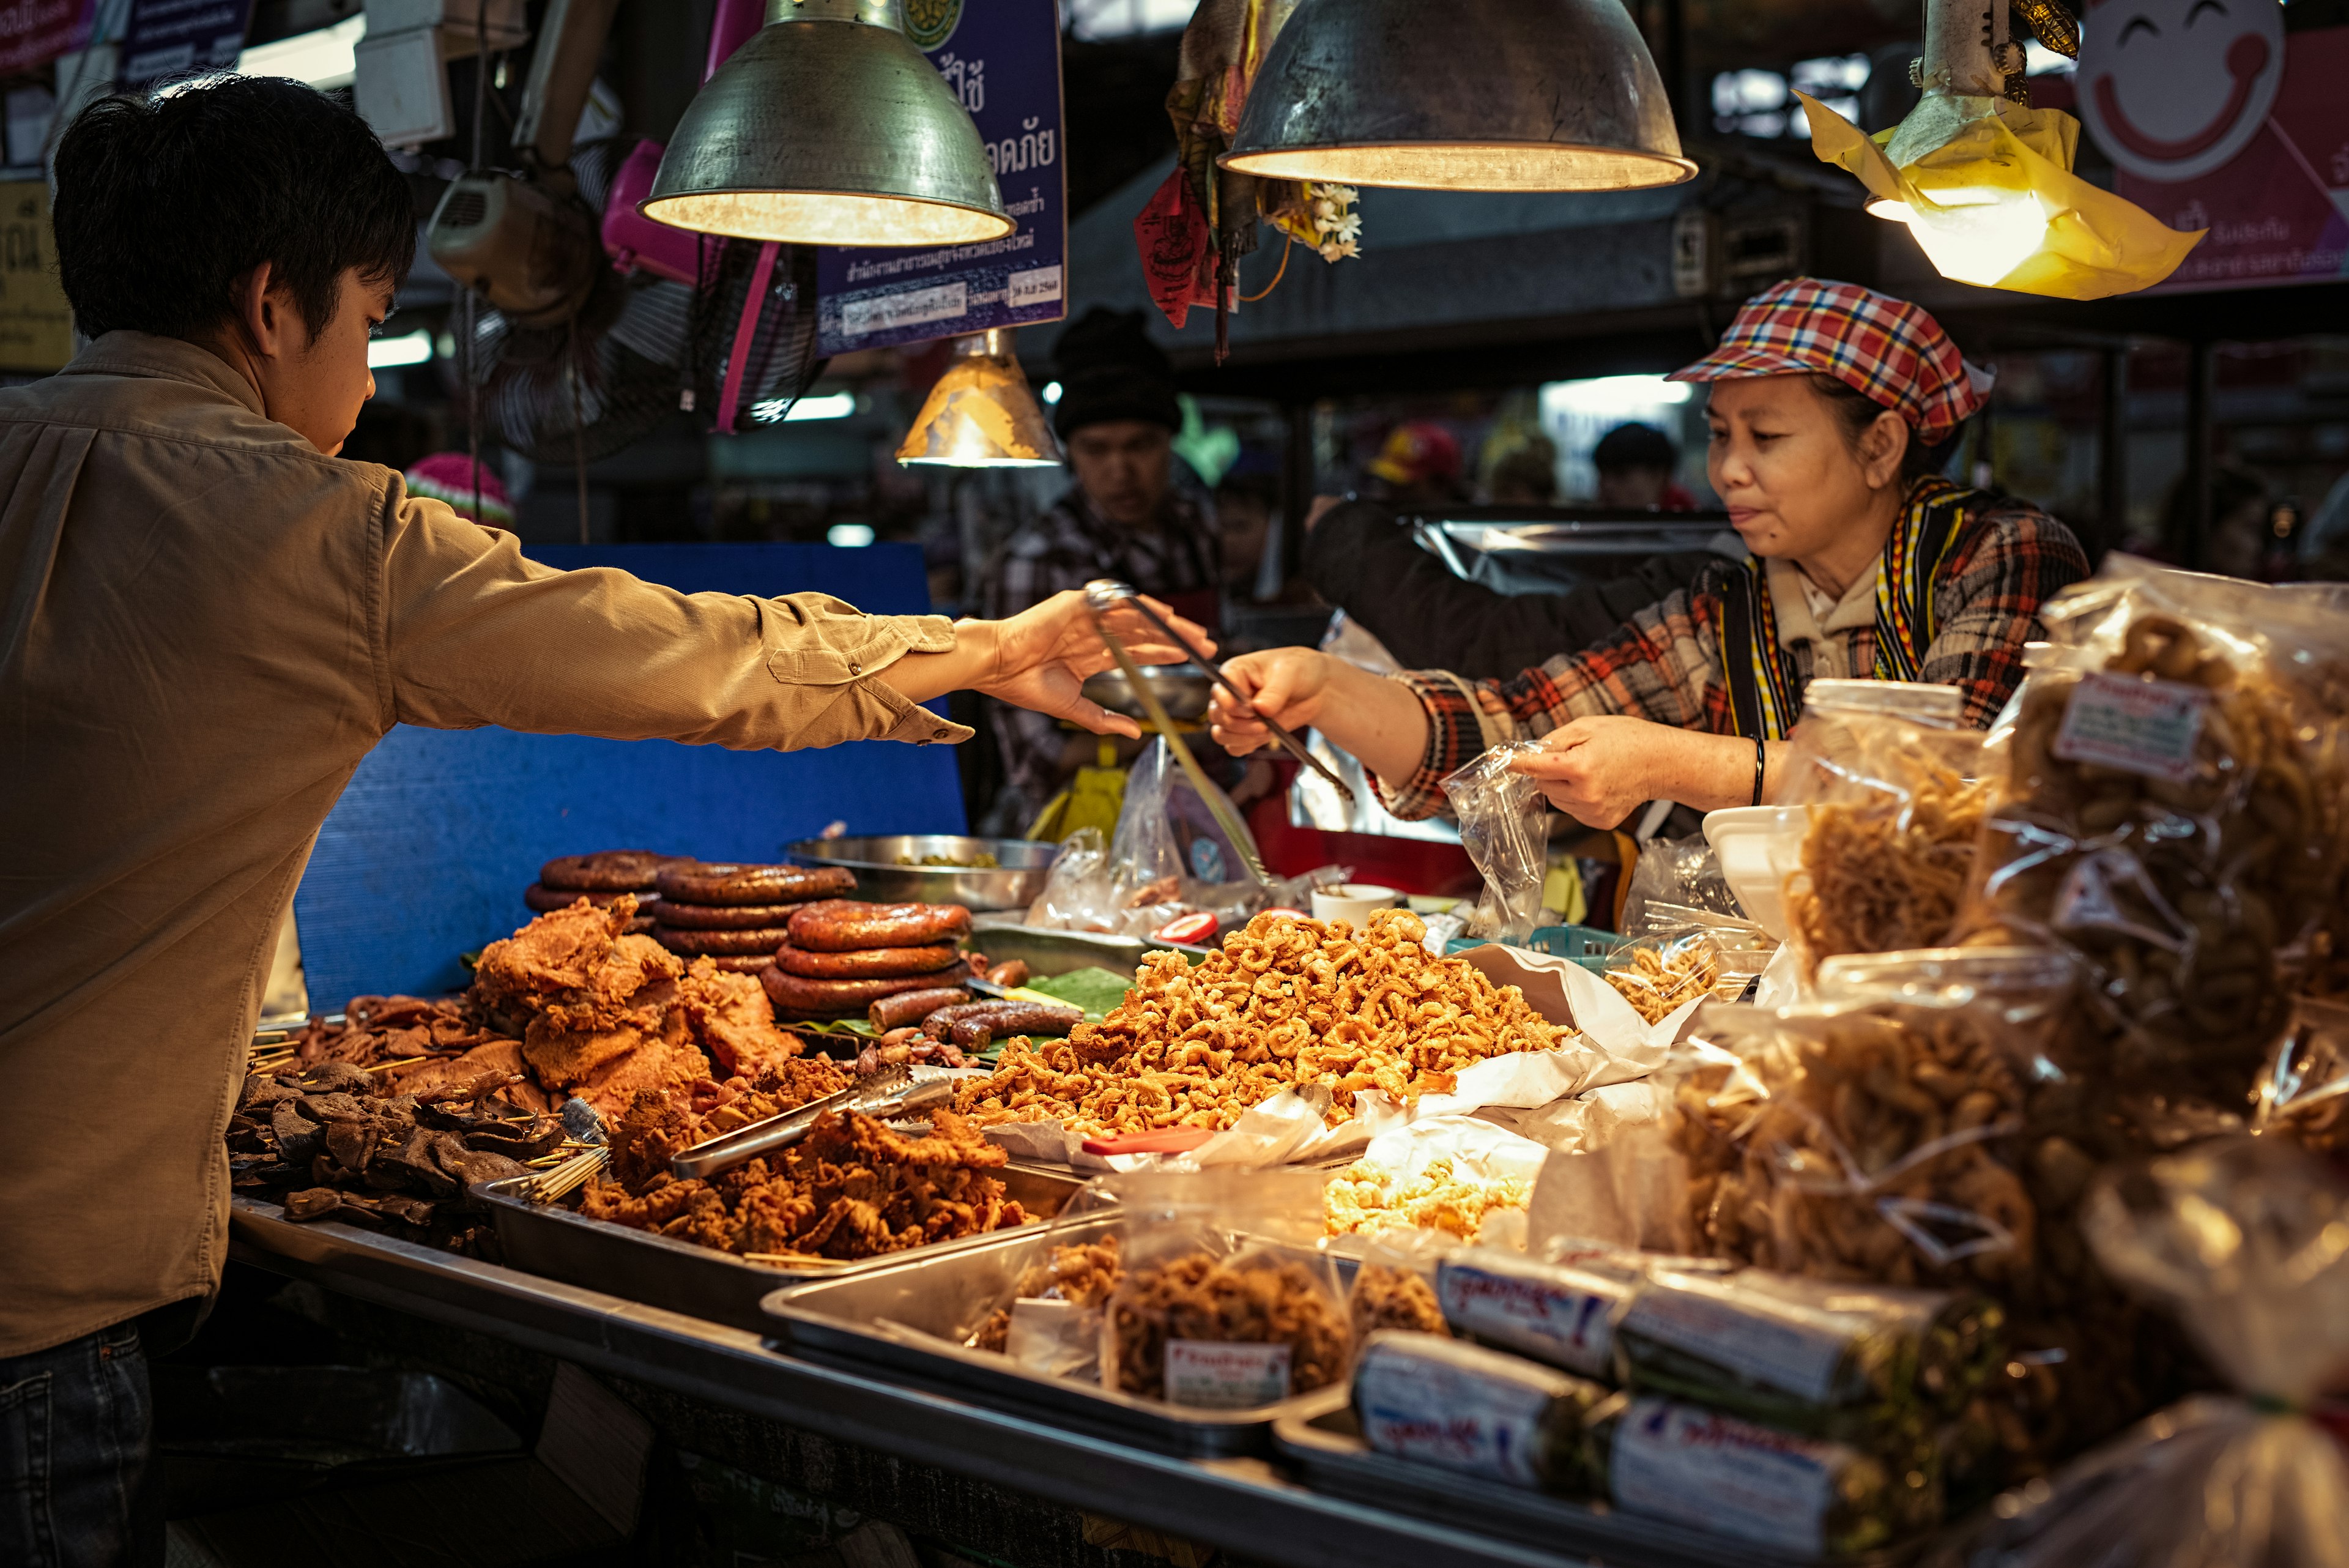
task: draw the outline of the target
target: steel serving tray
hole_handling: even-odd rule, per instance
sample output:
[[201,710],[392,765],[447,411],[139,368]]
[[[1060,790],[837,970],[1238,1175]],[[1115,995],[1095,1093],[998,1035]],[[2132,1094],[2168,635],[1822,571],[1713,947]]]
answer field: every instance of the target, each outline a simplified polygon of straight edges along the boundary
[[[754,1262],[709,1248],[583,1216],[563,1203],[534,1204],[521,1193],[533,1175],[477,1185],[471,1194],[492,1212],[505,1264],[515,1269],[665,1309],[762,1333],[772,1327],[759,1305],[780,1284],[796,1280],[847,1278],[909,1258],[929,1257],[996,1240],[1004,1232],[936,1243],[877,1258],[825,1266]],[[1050,1220],[1085,1185],[1085,1177],[1014,1163],[998,1171],[1009,1197],[1030,1213]],[[1019,1232],[1041,1232],[1044,1225],[1029,1225]]]
[[1018,914],[978,916],[967,943],[996,962],[1018,960],[1028,963],[1032,976],[1040,978],[1096,967],[1131,975],[1137,970],[1147,948],[1141,939],[1025,926]]
[[795,1354],[829,1363],[883,1367],[922,1385],[980,1396],[989,1406],[1016,1408],[1070,1429],[1190,1459],[1266,1453],[1274,1419],[1319,1397],[1313,1394],[1245,1410],[1210,1410],[1169,1405],[1021,1368],[1003,1355],[970,1349],[960,1342],[1013,1295],[1020,1274],[1061,1246],[1092,1242],[1120,1228],[1119,1216],[1097,1212],[1021,1232],[1002,1233],[918,1257],[911,1252],[851,1276],[786,1286],[766,1298],[767,1327]]
[[[895,836],[801,840],[785,846],[790,860],[802,866],[845,867],[855,876],[859,896],[870,900],[959,904],[975,912],[1026,909],[1042,892],[1050,865],[1061,846],[1053,843],[940,835]],[[920,865],[925,857],[974,858],[983,853],[996,857],[997,867]]]
[[[1315,1490],[1357,1499],[1402,1512],[1454,1523],[1471,1519],[1481,1532],[1543,1547],[1563,1557],[1636,1563],[1659,1568],[1787,1568],[1823,1560],[1839,1568],[1895,1568],[1916,1558],[1928,1539],[1852,1557],[1815,1560],[1788,1556],[1769,1548],[1674,1522],[1514,1487],[1479,1476],[1407,1461],[1371,1449],[1361,1438],[1348,1387],[1336,1386],[1293,1401],[1275,1420],[1271,1435],[1274,1450]],[[1690,1498],[1691,1516],[1702,1514],[1702,1498]]]

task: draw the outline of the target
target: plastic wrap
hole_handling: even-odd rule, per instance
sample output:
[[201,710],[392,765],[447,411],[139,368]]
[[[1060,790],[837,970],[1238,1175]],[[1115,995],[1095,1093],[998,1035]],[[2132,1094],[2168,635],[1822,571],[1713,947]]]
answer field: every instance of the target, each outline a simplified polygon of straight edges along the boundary
[[1630,1512],[1699,1522],[1704,1529],[1805,1559],[1853,1555],[1881,1546],[1900,1535],[1929,1527],[1939,1518],[1941,1494],[1930,1473],[1886,1461],[1845,1443],[1785,1433],[1714,1410],[1653,1396],[1619,1395],[1586,1417],[1592,1477],[1613,1504]]
[[1442,1115],[1409,1122],[1377,1135],[1353,1164],[1332,1175],[1325,1199],[1331,1236],[1430,1230],[1449,1233],[1456,1241],[1475,1242],[1497,1213],[1524,1210],[1547,1150],[1541,1145],[1469,1115]]
[[1111,1390],[1204,1408],[1254,1408],[1337,1382],[1348,1372],[1350,1341],[1346,1308],[1330,1260],[1320,1251],[1322,1174],[1309,1169],[1134,1172],[1115,1179],[1114,1190],[1126,1208],[1123,1272],[1102,1327],[1103,1386]]
[[2000,1500],[1988,1522],[1946,1560],[1971,1568],[2067,1568],[2074,1563],[2158,1564],[2162,1568],[2336,1568],[2349,1562],[2349,1475],[2335,1412],[2322,1424],[2307,1412],[2349,1362],[2349,1195],[2337,1170],[2271,1138],[2225,1140],[2101,1179],[2088,1204],[2085,1230],[2108,1270],[2173,1310],[2242,1397],[2196,1397],[2164,1410],[2044,1483]]
[[1634,1289],[1614,1324],[1614,1348],[1622,1377],[1632,1388],[1692,1400],[1785,1430],[1855,1442],[1889,1459],[1931,1448],[1942,1421],[1965,1410],[2004,1360],[2002,1310],[1973,1293],[1907,1291],[1822,1282],[1750,1269],[1728,1276],[1654,1270]]
[[1793,760],[1776,804],[1809,808],[1798,868],[1785,879],[1788,931],[1809,972],[1826,956],[1933,948],[1948,939],[1970,880],[1980,827],[1997,790],[1984,775],[1983,735],[1953,726],[1959,693],[1951,687],[1871,681],[1816,681],[1806,694],[1805,712],[1792,734]]
[[1683,929],[1698,913],[1710,913],[1748,925],[1740,904],[1723,874],[1718,854],[1700,833],[1682,839],[1655,839],[1641,846],[1624,896],[1619,928],[1624,936],[1633,938]]
[[1671,935],[1649,937],[1623,944],[1609,951],[1604,979],[1638,1012],[1644,1022],[1654,1026],[1692,1002],[1711,999],[1723,979],[1725,965],[1722,946],[1711,931],[1689,928]]
[[2075,964],[2065,953],[2041,950],[1971,949],[1834,959],[1822,967],[1818,1003],[1779,1010],[1712,1008],[1700,1020],[1701,1046],[1676,1075],[1671,1137],[1686,1159],[1686,1206],[1692,1251],[1824,1281],[1983,1290],[2002,1304],[2017,1354],[1968,1416],[2020,1473],[2112,1432],[2179,1390],[2192,1368],[2182,1345],[2118,1291],[2080,1241],[2075,1215],[2091,1177],[2104,1162],[2145,1152],[2180,1128],[2132,1117],[2104,1080],[2070,1052]]
[[1113,1234],[1097,1242],[1060,1247],[1043,1262],[1026,1270],[1016,1283],[1013,1299],[996,1310],[970,1336],[972,1347],[1000,1353],[1030,1370],[1091,1382],[1099,1382],[1102,1317],[1106,1302],[1122,1277],[1119,1240]]
[[1541,922],[1543,886],[1547,873],[1547,807],[1536,780],[1512,770],[1515,758],[1542,750],[1538,742],[1527,742],[1493,748],[1443,780],[1443,788],[1458,823],[1461,844],[1485,879],[1486,890],[1470,934],[1506,942],[1523,943]]
[[1363,1438],[1372,1448],[1405,1459],[1462,1470],[1513,1484],[1580,1495],[1593,1490],[1588,1419],[1609,1397],[1605,1387],[1516,1357],[1424,1334],[1389,1331],[1376,1334],[1365,1345],[1356,1368],[1351,1397]]
[[1992,736],[2009,764],[2008,799],[1992,811],[1963,940],[2062,943],[2088,963],[2104,1033],[2102,1072],[2136,1090],[2240,1112],[2287,1016],[2292,983],[2328,968],[2344,857],[2339,671],[2349,628],[2314,600],[2227,579],[2199,577],[2124,561],[2049,601],[2043,613],[2051,640]]
[[1390,1231],[1372,1238],[1365,1246],[1348,1292],[1350,1324],[1358,1345],[1371,1333],[1382,1329],[1405,1330],[1446,1337],[1449,1333],[1435,1289],[1435,1273],[1441,1260],[1461,1247],[1460,1238],[1437,1230]]
[[2314,1152],[2336,1156],[2349,1153],[2349,1005],[2303,997],[2297,1002],[2292,1025],[2277,1046],[2260,1082],[2252,1125],[2254,1131],[2282,1137]]

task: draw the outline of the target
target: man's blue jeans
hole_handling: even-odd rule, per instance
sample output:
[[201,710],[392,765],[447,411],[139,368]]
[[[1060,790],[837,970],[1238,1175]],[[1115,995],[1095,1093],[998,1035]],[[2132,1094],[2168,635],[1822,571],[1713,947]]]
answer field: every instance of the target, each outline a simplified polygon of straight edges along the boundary
[[153,1420],[149,1370],[135,1323],[125,1323],[48,1350],[0,1361],[0,1563],[35,1568],[158,1568],[165,1555],[160,1472],[153,1452]]

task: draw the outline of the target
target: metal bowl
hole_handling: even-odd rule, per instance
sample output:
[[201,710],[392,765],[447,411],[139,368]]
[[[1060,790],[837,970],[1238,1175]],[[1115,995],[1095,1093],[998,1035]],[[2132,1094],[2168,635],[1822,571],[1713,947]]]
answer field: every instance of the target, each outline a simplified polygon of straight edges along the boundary
[[[1180,722],[1196,721],[1206,713],[1214,687],[1211,679],[1195,665],[1142,667],[1143,677],[1171,719]],[[1110,669],[1085,680],[1081,694],[1108,711],[1147,722],[1149,716],[1121,670]]]
[[[1025,909],[1041,893],[1050,866],[1061,846],[1051,843],[938,835],[902,835],[798,841],[787,846],[790,858],[798,865],[843,867],[854,873],[860,896],[874,900],[960,904],[975,911]],[[972,860],[982,854],[994,856],[999,866],[990,868],[900,864],[936,856]]]

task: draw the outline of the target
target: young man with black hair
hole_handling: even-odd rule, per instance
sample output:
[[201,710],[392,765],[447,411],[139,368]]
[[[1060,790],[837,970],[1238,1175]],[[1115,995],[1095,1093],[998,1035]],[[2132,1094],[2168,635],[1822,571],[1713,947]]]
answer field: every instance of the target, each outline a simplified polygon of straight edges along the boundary
[[[0,740],[9,760],[0,806],[0,1563],[160,1563],[163,1558],[143,1355],[191,1333],[221,1275],[229,1186],[222,1140],[278,929],[324,817],[369,748],[397,722],[788,749],[882,737],[928,744],[967,735],[918,704],[965,686],[1105,731],[1134,732],[1080,696],[1081,680],[1111,661],[1074,594],[997,622],[864,617],[832,597],[682,595],[608,569],[557,573],[376,466],[335,459],[372,389],[366,349],[411,260],[417,220],[407,184],[354,112],[292,81],[231,78],[153,99],[109,99],[82,112],[58,146],[54,213],[59,273],[88,346],[59,376],[0,394]],[[1177,658],[1133,619],[1126,628],[1157,662]]]

